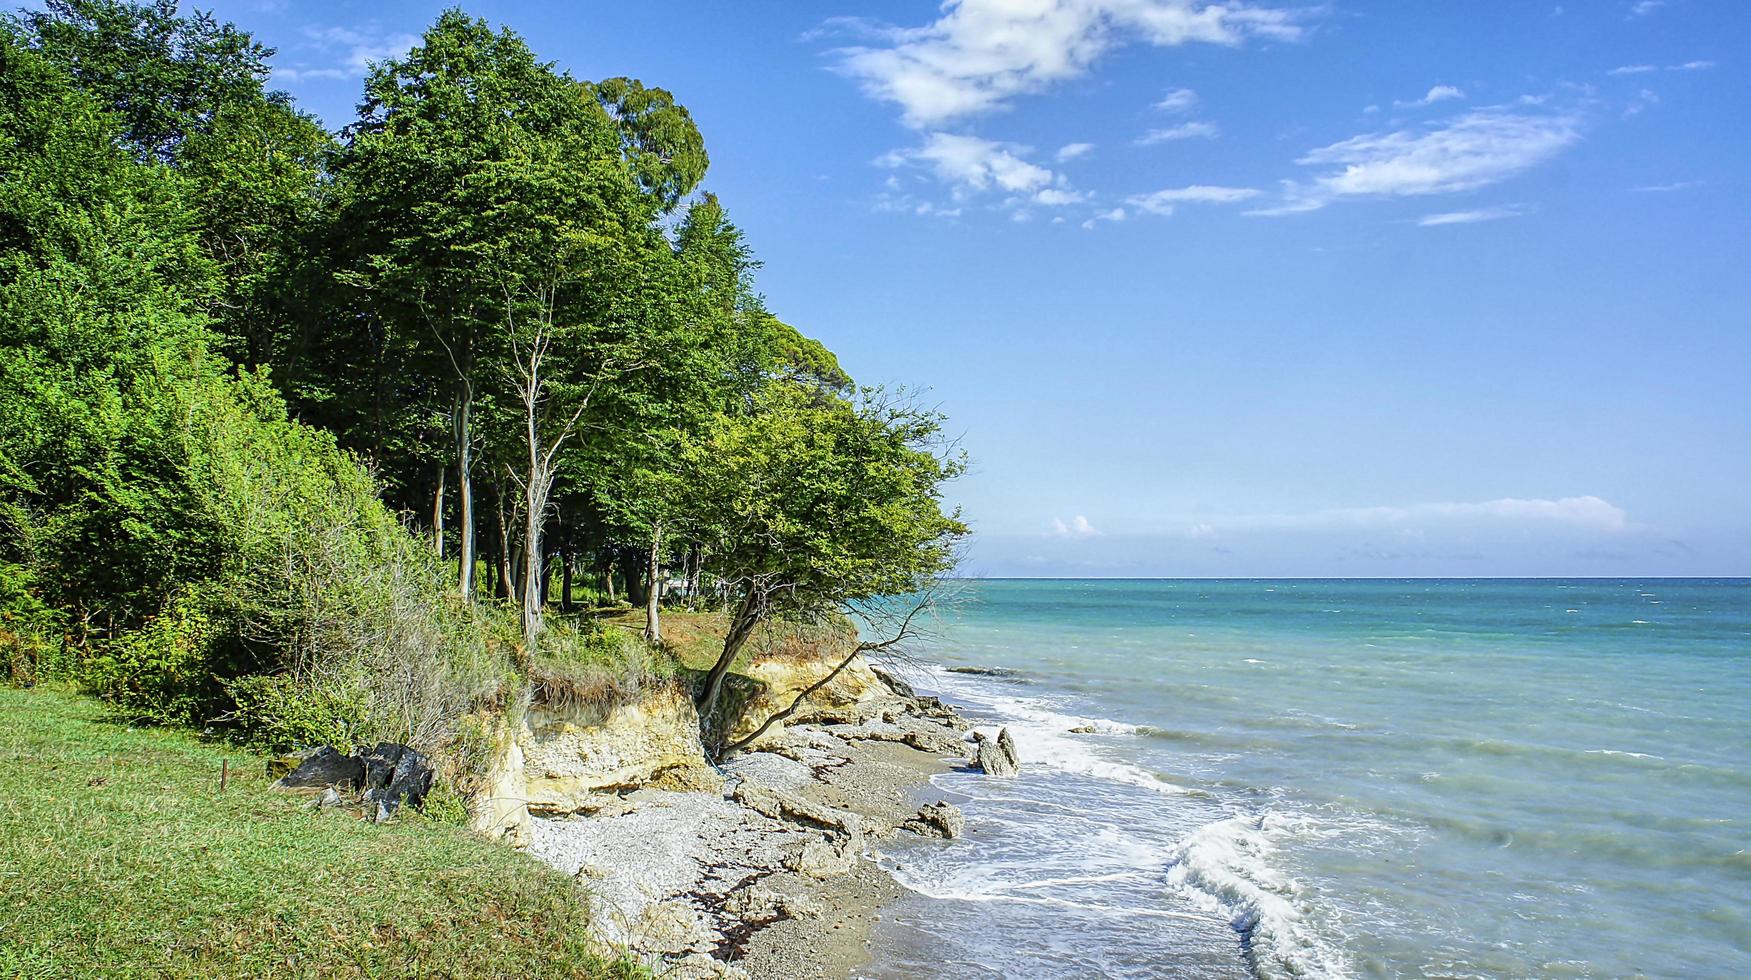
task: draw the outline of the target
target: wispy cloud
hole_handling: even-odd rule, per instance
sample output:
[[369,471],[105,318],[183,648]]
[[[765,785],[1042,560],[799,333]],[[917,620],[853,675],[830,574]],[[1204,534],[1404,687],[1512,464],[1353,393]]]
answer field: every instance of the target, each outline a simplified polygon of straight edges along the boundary
[[1608,71],[1608,75],[1616,77],[1630,76],[1653,73],[1661,71],[1678,72],[1692,72],[1709,70],[1717,66],[1713,60],[1693,60],[1686,62],[1667,65],[1663,67],[1657,65],[1644,63],[1619,66]]
[[1205,185],[1192,185],[1186,187],[1160,190],[1149,194],[1134,196],[1126,200],[1128,204],[1144,212],[1165,216],[1173,214],[1175,205],[1185,203],[1225,204],[1241,202],[1257,197],[1262,192],[1252,188]]
[[891,151],[875,160],[878,166],[897,169],[910,168],[920,170],[948,187],[952,200],[959,205],[987,192],[1005,195],[1005,204],[1013,209],[1030,204],[1053,207],[1082,202],[1086,196],[1070,187],[1063,175],[1025,159],[1032,152],[1029,147],[963,135],[937,132],[928,134],[922,144],[915,147]]
[[1049,532],[1050,536],[1061,538],[1089,538],[1101,536],[1103,532],[1091,524],[1086,516],[1078,514],[1073,516],[1068,522],[1061,518],[1053,518]]
[[1364,134],[1310,151],[1296,161],[1303,166],[1332,168],[1307,182],[1286,182],[1283,202],[1250,213],[1272,215],[1311,211],[1345,198],[1417,196],[1466,191],[1492,185],[1548,160],[1581,139],[1580,120],[1575,114],[1496,108],[1473,111],[1423,129]]
[[322,63],[314,66],[304,63],[275,66],[273,74],[278,79],[291,82],[310,80],[340,80],[362,78],[373,63],[400,56],[419,44],[421,40],[417,35],[401,32],[385,31],[373,24],[362,27],[308,26],[303,29],[304,41],[301,48],[318,52]]
[[1202,121],[1191,121],[1169,127],[1152,129],[1136,139],[1136,144],[1145,146],[1166,142],[1193,139],[1215,139],[1221,132],[1215,124]]
[[907,126],[926,128],[1004,108],[1012,99],[1081,77],[1109,51],[1134,41],[1162,48],[1200,42],[1234,47],[1253,37],[1290,41],[1301,36],[1305,11],[1242,2],[1216,3],[1193,0],[945,0],[940,18],[920,27],[900,27],[845,17],[829,21],[820,34],[851,34],[864,42],[833,51],[839,70],[856,80],[869,97],[898,105]]
[[1680,191],[1697,187],[1702,185],[1702,181],[1691,180],[1660,184],[1639,186],[1630,188],[1633,193],[1667,193]]
[[1637,0],[1629,7],[1629,14],[1632,18],[1647,16],[1666,6],[1666,0]]
[[1065,162],[1085,156],[1095,148],[1095,144],[1086,142],[1076,142],[1064,145],[1055,153],[1055,159],[1059,162]]
[[1427,215],[1417,221],[1419,227],[1435,227],[1479,223],[1521,216],[1528,213],[1528,208],[1516,206],[1501,206],[1470,210],[1441,213]]
[[1660,102],[1660,97],[1654,91],[1644,88],[1628,101],[1623,110],[1622,115],[1626,118],[1638,115],[1650,107]]
[[1199,102],[1199,97],[1194,90],[1187,88],[1178,88],[1169,91],[1161,100],[1155,103],[1153,107],[1158,110],[1179,114],[1189,112],[1196,108]]
[[1465,99],[1465,91],[1453,85],[1434,85],[1422,98],[1406,102],[1394,102],[1396,106],[1403,108],[1412,107],[1424,107],[1445,101]]
[[1092,217],[1082,222],[1081,227],[1085,230],[1094,230],[1099,222],[1111,222],[1115,223],[1125,221],[1130,215],[1124,207],[1118,207],[1099,212]]

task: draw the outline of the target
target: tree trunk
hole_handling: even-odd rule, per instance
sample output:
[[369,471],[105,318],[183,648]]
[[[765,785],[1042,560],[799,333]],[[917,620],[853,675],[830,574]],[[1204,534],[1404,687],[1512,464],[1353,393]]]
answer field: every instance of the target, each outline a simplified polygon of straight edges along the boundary
[[644,605],[648,600],[648,578],[645,566],[648,556],[644,550],[634,547],[621,549],[620,560],[628,600],[635,605]]
[[561,574],[562,578],[561,601],[561,607],[562,611],[569,614],[574,610],[573,595],[573,556],[569,549],[561,551]]
[[711,715],[719,696],[724,678],[739,654],[742,647],[763,615],[765,609],[764,594],[755,588],[750,586],[733,616],[723,649],[707,675],[695,705],[703,725]]
[[660,548],[662,530],[660,523],[653,527],[649,548],[647,572],[647,596],[646,601],[647,623],[644,634],[646,639],[653,643],[661,643],[660,606],[663,582],[661,571]]
[[514,583],[511,541],[508,534],[507,520],[504,509],[503,495],[500,493],[497,511],[499,547],[499,593],[501,598],[513,601],[517,593]]
[[459,589],[466,599],[473,600],[475,593],[476,544],[472,478],[471,415],[471,389],[464,380],[455,413],[455,435],[458,479]]
[[539,473],[531,472],[525,496],[526,509],[523,544],[522,589],[522,623],[526,647],[533,652],[536,639],[542,628],[542,581],[544,577],[543,554],[541,546],[542,520],[545,501],[536,484]]
[[602,585],[607,601],[610,606],[617,604],[618,598],[615,579],[616,569],[616,563],[611,551],[602,570]]
[[442,561],[444,556],[444,500],[448,467],[440,464],[437,470],[437,484],[434,496],[432,518],[433,547],[438,560]]

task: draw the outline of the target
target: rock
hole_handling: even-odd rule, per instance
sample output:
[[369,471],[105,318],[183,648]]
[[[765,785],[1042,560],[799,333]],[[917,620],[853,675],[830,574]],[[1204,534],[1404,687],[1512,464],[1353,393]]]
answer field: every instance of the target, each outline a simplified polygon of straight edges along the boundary
[[333,786],[325,788],[319,796],[311,800],[307,805],[313,809],[321,809],[341,806],[344,800]]
[[660,971],[665,980],[749,980],[749,974],[740,967],[720,961],[705,953],[694,953],[671,961]]
[[965,819],[959,808],[946,802],[939,802],[921,807],[916,817],[908,820],[903,824],[904,828],[924,836],[935,836],[951,839],[959,838],[964,833]]
[[343,754],[333,747],[326,745],[302,754],[300,762],[272,785],[277,789],[313,789],[330,786],[343,786],[349,789],[358,789],[363,782],[364,764],[360,758]]
[[434,777],[434,771],[425,755],[405,745],[383,742],[360,758],[364,772],[361,782],[372,800],[378,803],[377,823],[383,822],[393,815],[404,802],[418,808],[429,791]]
[[958,755],[963,749],[963,740],[951,730],[920,719],[906,717],[901,724],[864,724],[833,727],[833,734],[845,739],[896,742],[924,752],[942,755]]
[[862,835],[861,817],[857,814],[819,805],[784,792],[743,779],[733,792],[736,801],[770,818],[811,824],[856,839]]
[[1093,726],[1086,725],[1069,728],[1069,733],[1074,734],[1095,734],[1098,730]]
[[847,873],[856,865],[857,853],[846,839],[834,839],[814,838],[793,846],[785,856],[784,863],[787,869],[818,878],[825,878]]
[[823,913],[820,903],[806,896],[793,896],[759,885],[753,885],[729,895],[723,906],[724,911],[744,920],[760,923],[767,923],[783,919],[819,918]]
[[703,952],[715,946],[715,937],[702,921],[699,913],[686,902],[678,899],[653,904],[647,907],[632,927],[633,945],[650,952],[676,953]]
[[999,667],[965,666],[946,667],[947,672],[963,674],[1004,678],[1018,678],[1022,676],[1021,672],[1014,669]]
[[919,699],[915,689],[908,683],[886,668],[879,666],[871,665],[870,669],[893,693],[899,697],[910,701]]
[[994,741],[980,733],[974,735],[975,748],[969,763],[991,776],[1013,776],[1019,774],[1019,762],[1013,740],[1005,727]]

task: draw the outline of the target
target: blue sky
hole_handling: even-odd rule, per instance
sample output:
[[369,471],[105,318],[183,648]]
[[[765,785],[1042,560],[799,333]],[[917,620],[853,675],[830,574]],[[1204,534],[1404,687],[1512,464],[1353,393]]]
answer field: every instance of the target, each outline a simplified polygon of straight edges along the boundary
[[[696,114],[714,161],[708,178],[766,263],[759,282],[775,312],[832,346],[860,381],[919,386],[950,415],[975,467],[953,491],[978,530],[967,568],[989,575],[1751,575],[1751,129],[1745,117],[1751,10],[1738,0],[1226,3],[1179,0],[964,0],[958,3],[472,3],[467,10],[522,32],[542,56],[585,79],[628,74],[670,89]],[[279,48],[277,82],[336,128],[350,119],[366,61],[405,50],[442,3],[219,2],[217,10]]]

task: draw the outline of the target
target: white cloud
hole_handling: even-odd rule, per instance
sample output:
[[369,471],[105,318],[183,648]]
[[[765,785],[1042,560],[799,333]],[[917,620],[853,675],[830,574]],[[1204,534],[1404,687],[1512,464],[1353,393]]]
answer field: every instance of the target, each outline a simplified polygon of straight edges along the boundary
[[1456,100],[1465,98],[1465,92],[1456,86],[1442,84],[1433,86],[1422,98],[1408,102],[1396,102],[1395,105],[1402,107],[1425,107],[1443,101]]
[[1081,227],[1086,230],[1092,230],[1097,227],[1097,223],[1102,221],[1118,223],[1127,220],[1129,214],[1125,208],[1119,207],[1099,212],[1082,223]]
[[1028,148],[969,136],[939,132],[929,134],[921,146],[889,152],[876,160],[877,164],[885,167],[921,166],[952,187],[958,196],[994,189],[1014,193],[1032,194],[1052,186],[1059,179],[1052,171],[1022,159]]
[[835,51],[841,71],[856,79],[869,97],[899,105],[905,123],[921,129],[1003,108],[1013,98],[1083,76],[1107,52],[1134,41],[1164,48],[1197,42],[1235,46],[1252,37],[1287,40],[1300,37],[1302,11],[1267,7],[1244,2],[1210,3],[1200,0],[945,0],[940,18],[922,27],[890,27],[847,18],[829,22],[828,28],[859,33],[873,42]]
[[1192,185],[1182,188],[1161,190],[1145,195],[1137,195],[1127,199],[1127,203],[1143,211],[1164,216],[1172,214],[1177,203],[1198,203],[1221,204],[1241,202],[1259,196],[1260,191],[1250,188],[1203,185]]
[[1151,129],[1135,141],[1139,145],[1151,145],[1163,142],[1202,138],[1213,139],[1219,135],[1219,128],[1214,124],[1201,121],[1192,121],[1165,128]]
[[1631,188],[1631,192],[1642,193],[1666,193],[1679,191],[1701,186],[1702,182],[1693,180],[1651,185],[1644,185]]
[[1213,525],[1206,523],[1198,523],[1186,528],[1186,538],[1193,540],[1208,540],[1217,537],[1217,531]]
[[1062,538],[1089,538],[1101,536],[1102,532],[1091,524],[1085,516],[1079,514],[1072,517],[1069,523],[1060,518],[1054,518],[1051,523],[1051,536]]
[[1034,203],[1046,206],[1060,206],[1082,202],[1084,195],[1078,192],[1066,190],[1059,188],[1046,188],[1036,193],[1032,199]]
[[1193,110],[1199,102],[1199,97],[1194,90],[1187,88],[1178,88],[1168,92],[1163,99],[1154,104],[1154,108],[1171,113],[1182,114]]
[[1693,60],[1688,62],[1666,65],[1663,70],[1660,66],[1649,64],[1634,64],[1621,66],[1610,70],[1607,74],[1611,76],[1630,76],[1657,72],[1662,70],[1672,72],[1689,72],[1710,70],[1716,67],[1716,63],[1708,60]]
[[1286,182],[1283,203],[1250,213],[1272,215],[1311,211],[1343,198],[1417,196],[1465,191],[1495,184],[1549,159],[1580,140],[1580,121],[1575,115],[1524,112],[1497,108],[1472,111],[1427,129],[1364,134],[1305,153],[1297,162],[1303,165],[1336,167],[1308,182]]
[[1641,17],[1651,14],[1666,5],[1666,0],[1638,0],[1630,6],[1630,17]]
[[1641,113],[1651,106],[1659,103],[1660,99],[1657,93],[1644,88],[1626,104],[1622,114],[1625,118],[1632,117]]
[[1433,214],[1427,215],[1417,221],[1419,227],[1432,227],[1485,222],[1521,216],[1527,213],[1527,209],[1517,206],[1500,206],[1480,209]]
[[348,78],[351,73],[347,69],[335,68],[306,68],[282,66],[274,66],[271,73],[275,79],[290,82],[295,82],[318,79],[333,80],[343,80]]
[[1055,159],[1059,162],[1065,162],[1079,158],[1089,153],[1095,148],[1095,143],[1077,142],[1064,145],[1055,153]]
[[[306,27],[304,35],[319,48],[341,54],[347,68],[356,76],[362,76],[368,69],[371,63],[401,56],[422,42],[417,35],[400,32],[381,32],[374,25],[366,28],[322,27]],[[337,77],[330,75],[324,75],[320,77]]]

